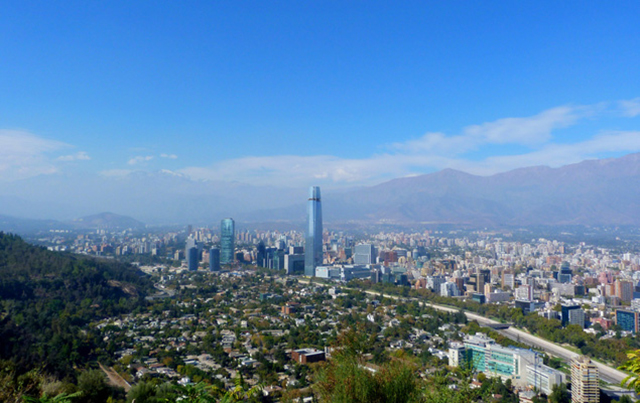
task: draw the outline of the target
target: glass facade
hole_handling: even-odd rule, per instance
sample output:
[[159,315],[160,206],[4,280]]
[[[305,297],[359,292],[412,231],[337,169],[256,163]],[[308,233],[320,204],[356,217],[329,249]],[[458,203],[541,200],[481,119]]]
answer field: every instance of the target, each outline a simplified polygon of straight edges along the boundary
[[196,271],[198,268],[198,248],[194,246],[188,249],[187,254],[187,259],[188,269],[191,271]]
[[519,349],[507,348],[495,344],[493,340],[481,335],[468,337],[464,343],[466,351],[466,358],[471,364],[473,369],[479,372],[483,372],[490,375],[496,375],[505,378],[519,379],[522,375],[520,366],[522,365],[523,356],[530,360],[533,353],[528,351]]
[[234,250],[235,228],[235,223],[233,219],[229,218],[221,220],[221,230],[220,253],[220,264],[230,264],[234,262]]
[[316,186],[310,188],[310,192],[308,202],[308,224],[305,242],[305,275],[311,277],[315,276],[315,269],[323,264],[323,244],[322,235],[323,233],[320,188]]
[[632,311],[618,310],[616,312],[616,321],[618,325],[622,330],[632,332],[637,332],[638,322],[638,313]]
[[211,248],[209,252],[209,267],[210,271],[215,272],[220,271],[220,250],[217,248]]

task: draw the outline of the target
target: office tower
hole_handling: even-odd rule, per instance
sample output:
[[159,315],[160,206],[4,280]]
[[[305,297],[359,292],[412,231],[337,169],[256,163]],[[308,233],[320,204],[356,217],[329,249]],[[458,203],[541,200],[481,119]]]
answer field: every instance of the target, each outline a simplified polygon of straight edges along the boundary
[[232,264],[234,261],[234,252],[235,224],[234,220],[230,218],[226,218],[221,221],[220,261],[221,264]]
[[585,325],[585,313],[583,309],[572,309],[574,310],[569,310],[568,315],[569,313],[569,319],[568,323],[572,325],[577,325],[584,329]]
[[583,356],[573,359],[571,365],[571,387],[572,403],[599,403],[599,375],[597,366],[587,357]]
[[196,271],[198,268],[198,251],[197,247],[193,246],[187,250],[187,265],[189,270],[192,271]]
[[209,267],[210,271],[215,272],[221,271],[220,270],[220,249],[216,248],[211,248],[209,252]]
[[361,244],[355,246],[354,264],[362,264],[366,265],[375,263],[376,255],[376,251],[374,246],[370,244]]
[[256,264],[259,267],[267,267],[267,253],[266,251],[267,249],[265,245],[264,241],[260,241],[257,247],[257,251]]
[[315,276],[315,268],[323,264],[323,239],[321,201],[320,188],[316,186],[310,187],[310,193],[308,201],[308,222],[305,246],[305,275],[311,277]]
[[562,265],[560,270],[558,274],[558,282],[563,283],[570,283],[572,279],[572,271],[568,263],[564,262]]
[[622,330],[631,332],[635,333],[638,332],[639,324],[640,320],[639,313],[637,312],[625,310],[616,310],[616,323]]
[[483,293],[485,284],[490,284],[491,282],[491,274],[490,270],[478,270],[477,274],[476,275],[477,279],[476,283],[477,285],[476,292],[481,293]]
[[189,253],[189,249],[193,248],[194,247],[198,248],[198,244],[197,242],[193,237],[189,236],[186,240],[185,249],[184,256],[185,254],[185,259],[188,259]]
[[571,324],[570,321],[569,312],[572,310],[577,310],[582,308],[578,305],[562,305],[561,310],[561,322],[562,326],[566,326],[567,324]]

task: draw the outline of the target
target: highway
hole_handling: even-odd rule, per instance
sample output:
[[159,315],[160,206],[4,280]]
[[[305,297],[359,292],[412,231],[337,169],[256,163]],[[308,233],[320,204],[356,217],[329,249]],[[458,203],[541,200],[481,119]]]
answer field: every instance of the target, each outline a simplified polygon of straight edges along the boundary
[[[574,358],[581,355],[556,344],[513,327],[507,329],[499,330],[500,333],[514,340],[518,340],[523,343],[526,344],[569,362]],[[623,379],[627,377],[626,373],[596,361],[593,361],[599,369],[600,378],[606,382],[616,385],[620,385]],[[424,302],[414,298],[407,298],[384,294],[384,298],[400,299],[417,301],[421,304],[438,310],[450,312],[458,312],[459,309]],[[469,320],[475,320],[482,326],[500,324],[498,321],[467,311],[463,311]],[[380,293],[373,291],[364,291],[368,294],[378,296]]]
[[[499,330],[500,333],[510,338],[532,346],[554,356],[569,362],[580,354],[574,352],[556,344],[513,327],[507,329]],[[594,360],[595,365],[598,367],[600,378],[604,381],[614,385],[620,385],[623,379],[627,377],[627,374],[621,371]],[[460,309],[425,302],[415,298],[403,297],[385,294],[381,294],[386,298],[401,300],[416,301],[423,306],[428,306],[438,310],[450,312],[458,312]],[[502,323],[485,317],[468,311],[463,311],[469,320],[475,320],[482,326],[500,324]],[[378,292],[368,290],[364,292],[370,295],[377,296],[382,295]],[[299,282],[308,283],[308,280],[299,279]]]

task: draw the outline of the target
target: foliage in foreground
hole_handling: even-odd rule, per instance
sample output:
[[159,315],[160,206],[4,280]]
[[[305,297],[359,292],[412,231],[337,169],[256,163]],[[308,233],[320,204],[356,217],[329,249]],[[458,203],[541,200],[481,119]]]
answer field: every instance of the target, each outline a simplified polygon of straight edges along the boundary
[[638,350],[634,350],[627,352],[628,361],[617,368],[630,373],[632,374],[628,376],[621,382],[621,386],[625,387],[632,388],[637,392],[635,393],[640,393],[640,349]]
[[364,358],[368,344],[363,332],[351,330],[341,335],[340,344],[330,361],[317,368],[313,388],[321,403],[373,402],[410,403],[416,402],[427,403],[464,403],[480,401],[495,401],[503,403],[516,403],[518,399],[508,381],[506,385],[498,378],[488,379],[484,376],[481,388],[470,388],[471,372],[462,368],[455,371],[439,370],[424,381],[418,375],[416,366],[407,357],[401,358],[397,357],[388,362],[376,367],[374,371],[368,368]]

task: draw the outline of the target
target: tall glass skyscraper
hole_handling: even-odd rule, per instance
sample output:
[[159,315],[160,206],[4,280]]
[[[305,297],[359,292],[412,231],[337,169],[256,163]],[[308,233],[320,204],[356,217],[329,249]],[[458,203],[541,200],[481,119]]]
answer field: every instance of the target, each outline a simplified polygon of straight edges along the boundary
[[220,264],[230,264],[234,262],[234,250],[235,228],[235,224],[234,220],[230,218],[226,218],[221,221],[221,231],[220,254]]
[[311,277],[315,276],[315,268],[323,264],[323,242],[322,237],[323,233],[320,188],[316,186],[310,188],[310,193],[308,201],[308,224],[305,242],[305,275]]

